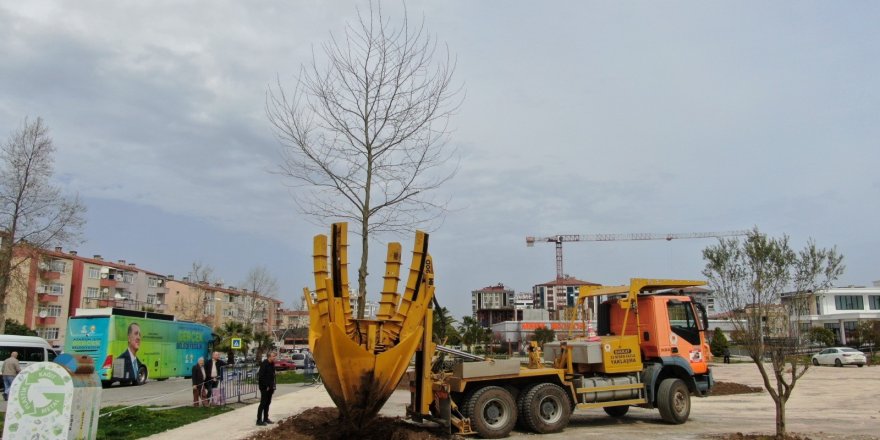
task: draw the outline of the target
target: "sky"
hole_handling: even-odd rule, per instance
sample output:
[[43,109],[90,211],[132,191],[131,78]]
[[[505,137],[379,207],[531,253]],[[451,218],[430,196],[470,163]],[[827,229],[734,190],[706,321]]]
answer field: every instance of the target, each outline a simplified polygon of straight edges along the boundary
[[[451,210],[429,241],[435,265],[438,302],[459,317],[470,313],[470,291],[499,283],[521,293],[555,278],[555,249],[550,243],[525,246],[525,237],[562,234],[707,232],[757,228],[773,236],[787,234],[798,249],[811,237],[822,247],[838,246],[848,268],[836,285],[869,285],[880,277],[877,266],[880,164],[880,4],[873,2],[605,2],[453,1],[407,1],[409,20],[423,20],[428,33],[447,45],[456,60],[454,81],[463,88],[463,103],[451,122],[450,146],[459,153],[459,169],[454,179],[436,191],[439,197],[449,197]],[[83,255],[125,260],[157,273],[185,276],[194,262],[210,265],[226,285],[241,284],[252,267],[263,266],[279,281],[279,299],[297,305],[303,287],[312,285],[311,236],[330,231],[298,213],[290,183],[277,173],[282,150],[265,114],[266,92],[276,80],[285,85],[332,33],[340,33],[366,2],[306,1],[72,2],[33,0],[0,3],[0,135],[5,138],[27,118],[43,117],[57,146],[55,179],[68,195],[78,194],[88,207],[83,242],[65,246]],[[581,242],[564,244],[565,272],[582,280],[621,285],[631,277],[702,278],[701,250],[715,241],[704,240]],[[369,297],[378,300],[386,242],[396,240],[411,250],[412,236],[382,235],[371,241]],[[403,2],[382,2],[383,13],[398,21],[404,14]],[[353,268],[361,251],[352,248]]]

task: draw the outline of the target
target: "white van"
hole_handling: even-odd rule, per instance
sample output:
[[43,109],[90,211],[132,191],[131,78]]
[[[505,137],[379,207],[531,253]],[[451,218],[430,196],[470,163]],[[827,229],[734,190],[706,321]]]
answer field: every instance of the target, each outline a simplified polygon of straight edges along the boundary
[[[31,336],[7,335],[0,335],[0,369],[2,369],[2,365],[5,360],[10,357],[12,351],[18,352],[18,359],[22,369],[31,364],[37,362],[45,362],[54,360],[57,354],[46,340],[39,337]],[[3,387],[2,381],[0,381],[0,388]]]

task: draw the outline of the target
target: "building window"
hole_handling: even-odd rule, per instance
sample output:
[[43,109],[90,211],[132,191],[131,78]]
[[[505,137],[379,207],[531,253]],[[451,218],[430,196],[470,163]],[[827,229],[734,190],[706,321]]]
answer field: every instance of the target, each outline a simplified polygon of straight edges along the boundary
[[156,302],[156,295],[147,295],[147,304],[155,304]]
[[869,308],[872,310],[880,310],[880,295],[870,295],[869,298]]
[[49,266],[51,271],[56,272],[65,272],[66,268],[66,264],[64,261],[58,260],[52,260]]
[[36,328],[36,332],[38,336],[44,339],[51,340],[58,339],[59,332],[59,328]]
[[53,295],[63,295],[63,285],[59,284],[43,284],[38,289],[38,293],[48,294]]
[[150,277],[149,279],[148,277],[148,287],[154,288],[159,286],[159,279],[154,277]]
[[99,296],[99,292],[97,287],[88,287],[86,290],[86,298],[98,298]]
[[47,317],[57,317],[61,316],[62,308],[60,305],[51,305],[47,306],[40,306],[38,310],[39,314],[45,312]]
[[837,310],[864,310],[863,297],[859,295],[840,295],[835,297],[835,305]]
[[[132,272],[125,272],[123,276],[123,282],[128,283],[132,283],[134,279],[134,273]],[[154,287],[156,286],[152,286],[150,287]]]
[[100,277],[100,271],[98,267],[89,267],[88,272],[88,278],[91,279],[99,279]]

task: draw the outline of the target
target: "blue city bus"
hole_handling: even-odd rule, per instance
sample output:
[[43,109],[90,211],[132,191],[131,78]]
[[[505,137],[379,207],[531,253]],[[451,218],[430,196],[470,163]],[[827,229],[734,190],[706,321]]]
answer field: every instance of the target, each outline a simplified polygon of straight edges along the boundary
[[99,376],[105,386],[109,386],[116,382],[124,384],[140,385],[151,379],[163,380],[172,377],[190,377],[192,368],[200,357],[208,358],[213,339],[211,328],[201,324],[175,320],[173,315],[114,308],[78,309],[76,315],[69,318],[64,349],[65,353],[88,355],[93,359]]

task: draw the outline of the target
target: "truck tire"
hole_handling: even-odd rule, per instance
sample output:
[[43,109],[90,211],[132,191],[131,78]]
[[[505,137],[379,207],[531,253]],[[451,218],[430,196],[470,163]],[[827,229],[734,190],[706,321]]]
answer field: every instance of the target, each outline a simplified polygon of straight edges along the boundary
[[470,418],[472,428],[483,438],[502,438],[507,436],[516,424],[517,414],[515,401],[508,391],[501,387],[495,386],[488,386],[475,391],[467,401],[465,405],[464,415]]
[[524,393],[520,402],[520,415],[523,419],[523,424],[531,430],[540,434],[560,432],[567,426],[571,413],[570,399],[562,388],[552,383],[540,383],[530,388]]
[[603,408],[607,415],[616,418],[622,417],[627,413],[629,409],[629,405],[623,405],[621,406],[611,406]]
[[682,380],[674,378],[667,378],[662,381],[658,389],[657,398],[657,406],[660,412],[662,419],[668,423],[675,424],[682,424],[688,420],[690,409],[690,394],[685,384]]

